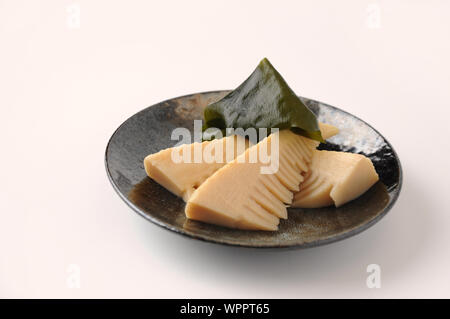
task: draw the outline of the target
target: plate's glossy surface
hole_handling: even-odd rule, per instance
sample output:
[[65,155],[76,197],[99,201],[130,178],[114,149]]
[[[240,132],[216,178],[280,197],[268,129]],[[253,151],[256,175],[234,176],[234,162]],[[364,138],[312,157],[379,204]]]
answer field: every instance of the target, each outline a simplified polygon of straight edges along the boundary
[[321,144],[319,148],[361,153],[371,158],[380,177],[380,181],[359,198],[339,208],[331,207],[316,209],[288,209],[289,219],[280,221],[279,231],[275,232],[235,230],[185,219],[183,201],[146,176],[143,165],[145,156],[176,144],[171,138],[171,131],[177,127],[185,127],[193,131],[193,119],[202,119],[202,111],[205,106],[223,97],[228,91],[217,91],[190,95],[168,100],[147,108],[129,118],[115,132],[108,143],[105,159],[107,174],[113,186],[122,199],[134,210],[143,217],[170,230],[195,238],[217,243],[250,247],[309,247],[334,242],[354,235],[368,228],[382,218],[393,205],[399,194],[402,181],[402,173],[399,159],[389,143],[375,130],[366,123],[352,115],[332,106],[304,98],[303,101],[317,114],[320,121],[337,126],[341,130],[338,135],[328,140],[328,144]]

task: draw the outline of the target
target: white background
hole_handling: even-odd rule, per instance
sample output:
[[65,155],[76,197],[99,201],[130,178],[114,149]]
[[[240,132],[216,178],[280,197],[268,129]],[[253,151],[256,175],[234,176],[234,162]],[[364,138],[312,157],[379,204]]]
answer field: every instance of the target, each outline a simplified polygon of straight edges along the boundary
[[[0,297],[196,297],[288,298],[319,297],[450,297],[449,127],[450,75],[450,1],[444,1],[148,1],[0,1],[0,181]],[[265,251],[224,247],[187,239],[153,225],[132,212],[116,195],[106,176],[103,160],[106,143],[113,132],[122,122],[142,108],[172,97],[202,91],[234,88],[248,76],[262,57],[268,57],[297,93],[343,108],[369,122],[393,144],[401,159],[404,173],[404,184],[400,198],[390,213],[374,227],[351,239],[314,249],[287,251]],[[366,285],[366,266],[373,263],[381,266],[381,289],[369,289]],[[73,263],[81,268],[81,287],[72,289],[67,286],[68,268]],[[73,2],[80,8],[80,24],[70,18]]]

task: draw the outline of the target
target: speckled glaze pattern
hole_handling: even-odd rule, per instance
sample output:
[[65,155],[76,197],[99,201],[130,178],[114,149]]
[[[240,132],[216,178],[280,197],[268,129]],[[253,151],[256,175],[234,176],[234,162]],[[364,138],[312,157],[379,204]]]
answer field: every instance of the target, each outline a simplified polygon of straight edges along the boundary
[[105,160],[107,174],[114,188],[122,199],[136,212],[149,221],[183,235],[211,242],[246,247],[271,248],[303,248],[321,245],[337,241],[359,233],[380,220],[390,209],[395,202],[400,192],[402,181],[402,174],[400,162],[394,150],[387,140],[368,124],[354,116],[335,107],[309,99],[301,98],[317,115],[320,121],[334,125],[340,129],[340,133],[319,146],[320,149],[337,150],[364,154],[370,157],[380,177],[380,181],[362,196],[338,208],[332,207],[316,209],[288,209],[289,219],[280,221],[279,230],[275,232],[236,230],[189,220],[185,216],[184,211],[185,203],[180,199],[146,176],[143,165],[143,160],[147,155],[175,145],[176,141],[171,140],[171,131],[177,127],[185,127],[193,131],[193,119],[202,119],[202,113],[205,106],[222,98],[230,91],[215,91],[184,96],[165,101],[142,110],[125,121],[113,134],[106,149]]

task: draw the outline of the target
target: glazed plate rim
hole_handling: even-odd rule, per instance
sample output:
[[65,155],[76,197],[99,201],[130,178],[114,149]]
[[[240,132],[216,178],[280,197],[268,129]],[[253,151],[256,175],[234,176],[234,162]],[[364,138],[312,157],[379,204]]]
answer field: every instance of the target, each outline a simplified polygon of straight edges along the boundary
[[377,130],[365,121],[358,117],[340,108],[313,99],[307,98],[310,101],[321,104],[349,115],[362,122],[376,132],[386,143],[391,149],[398,164],[398,169],[399,175],[395,193],[390,201],[383,210],[368,222],[346,232],[326,238],[309,242],[286,244],[262,245],[223,241],[219,239],[207,238],[201,235],[187,232],[182,229],[169,225],[161,221],[157,218],[144,212],[130,201],[119,189],[113,178],[109,167],[108,158],[108,149],[116,134],[130,119],[135,117],[153,107],[171,101],[198,95],[221,93],[232,90],[214,90],[209,91],[187,94],[164,100],[147,107],[130,116],[118,126],[109,139],[105,151],[104,160],[107,176],[115,191],[119,196],[132,210],[145,219],[167,230],[170,230],[177,234],[182,235],[187,238],[199,240],[205,242],[235,247],[250,248],[255,248],[268,250],[273,249],[300,249],[316,247],[338,242],[351,237],[355,236],[371,227],[383,218],[389,212],[396,202],[401,192],[403,181],[403,173],[401,163],[396,151],[387,139]]

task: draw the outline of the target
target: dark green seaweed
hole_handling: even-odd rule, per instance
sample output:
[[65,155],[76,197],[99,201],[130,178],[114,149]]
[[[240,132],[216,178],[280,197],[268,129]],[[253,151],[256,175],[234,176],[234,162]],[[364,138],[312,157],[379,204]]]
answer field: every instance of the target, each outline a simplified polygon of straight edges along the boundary
[[205,122],[203,130],[213,127],[217,128],[223,131],[227,128],[242,128],[245,130],[249,128],[266,128],[291,129],[294,133],[322,142],[324,142],[320,132],[317,119],[315,115],[299,98],[288,85],[279,73],[265,57],[259,64],[252,74],[237,88],[218,101],[209,105],[205,108],[204,115]]

